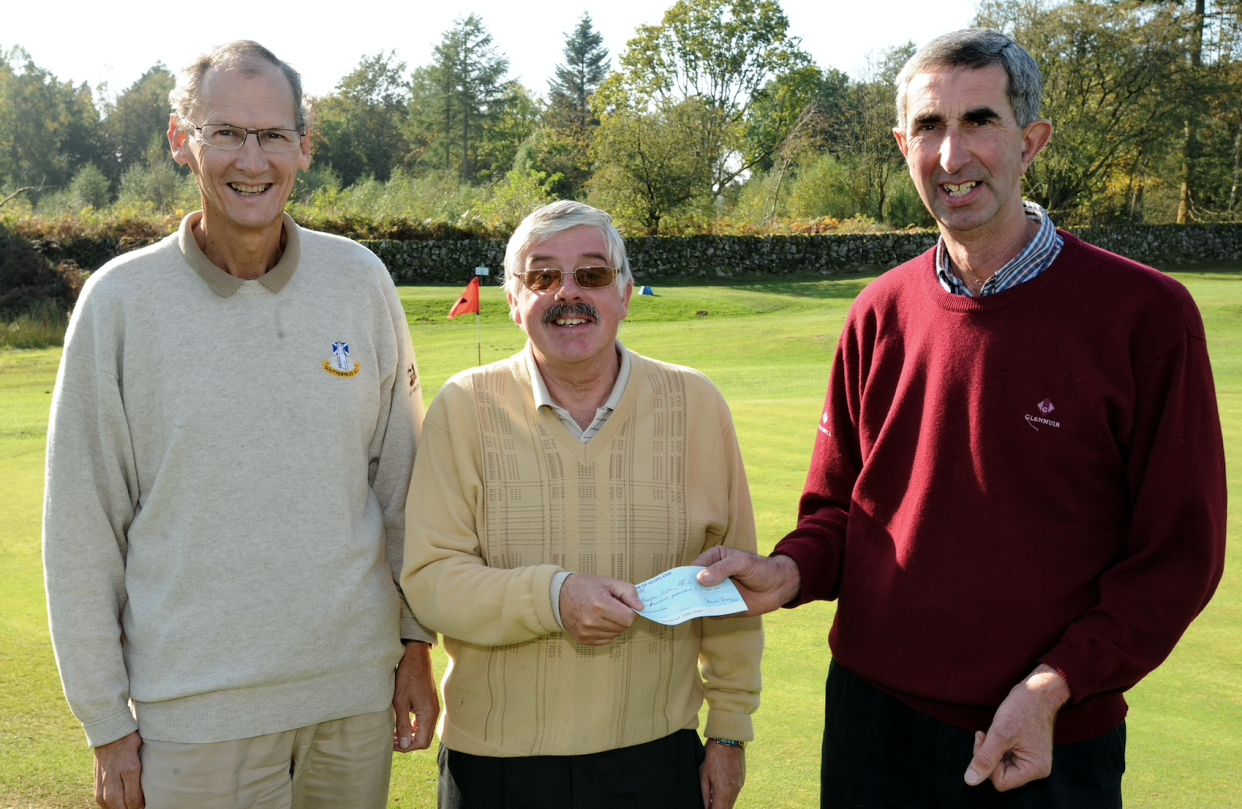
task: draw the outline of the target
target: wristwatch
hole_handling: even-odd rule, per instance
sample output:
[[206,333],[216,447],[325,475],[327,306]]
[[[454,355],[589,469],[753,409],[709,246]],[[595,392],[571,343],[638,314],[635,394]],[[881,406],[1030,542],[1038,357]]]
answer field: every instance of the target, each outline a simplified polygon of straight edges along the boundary
[[717,738],[710,738],[707,740],[725,746],[738,748],[744,750],[747,744],[746,742],[729,739]]

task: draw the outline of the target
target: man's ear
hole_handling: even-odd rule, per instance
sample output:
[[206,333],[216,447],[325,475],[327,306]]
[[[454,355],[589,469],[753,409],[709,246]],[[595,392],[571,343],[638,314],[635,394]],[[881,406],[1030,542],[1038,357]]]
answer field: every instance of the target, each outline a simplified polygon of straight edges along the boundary
[[1038,120],[1028,125],[1023,132],[1023,151],[1022,158],[1024,172],[1034,162],[1036,158],[1050,142],[1053,134],[1053,125],[1048,120]]
[[190,161],[189,147],[188,143],[190,135],[180,125],[176,115],[170,115],[169,126],[167,135],[173,159],[179,165],[188,165]]
[[300,137],[298,166],[303,171],[308,171],[311,165],[312,159],[310,129],[307,127],[306,133]]
[[518,326],[522,325],[521,315],[517,305],[517,299],[511,292],[507,294],[507,299],[510,310],[510,317]]
[[627,285],[622,295],[625,311],[625,315],[624,319],[628,318],[629,309],[632,298],[634,287],[634,285],[632,278]]
[[892,133],[903,156],[903,159],[908,159],[908,142],[906,133],[899,128],[892,128]]

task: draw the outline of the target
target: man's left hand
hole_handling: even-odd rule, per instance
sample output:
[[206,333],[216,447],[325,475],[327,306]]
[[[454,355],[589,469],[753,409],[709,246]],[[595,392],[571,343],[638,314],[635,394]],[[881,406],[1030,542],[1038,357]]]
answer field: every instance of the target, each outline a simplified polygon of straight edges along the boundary
[[743,748],[707,741],[706,746],[706,759],[700,767],[700,781],[705,809],[732,809],[744,784],[745,778],[745,754]]
[[973,758],[965,774],[966,784],[977,785],[990,778],[997,791],[1007,791],[1051,774],[1053,754],[1053,731],[1058,710],[1068,701],[1071,694],[1067,683],[1061,675],[1049,666],[1041,664],[1025,679],[1014,687],[998,709],[987,732],[976,732]]
[[[396,725],[393,747],[394,752],[406,753],[428,748],[431,744],[440,708],[439,696],[430,659],[430,644],[423,642],[411,641],[406,643],[403,657],[397,668],[393,707],[396,717]],[[416,718],[411,723],[411,714]]]

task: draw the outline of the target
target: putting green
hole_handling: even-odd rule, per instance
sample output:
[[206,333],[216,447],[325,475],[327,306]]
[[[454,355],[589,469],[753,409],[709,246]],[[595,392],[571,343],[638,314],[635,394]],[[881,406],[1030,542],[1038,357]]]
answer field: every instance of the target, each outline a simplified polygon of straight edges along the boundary
[[[700,369],[718,384],[733,409],[754,498],[761,548],[766,550],[790,528],[805,474],[835,344],[848,306],[869,278],[701,287],[656,287],[656,296],[636,296],[620,339],[639,353]],[[38,551],[46,423],[59,350],[0,352],[0,484],[8,497],[0,518],[0,762],[0,806],[91,807],[91,754],[61,695],[47,631]],[[1237,638],[1242,637],[1242,578],[1237,519],[1231,519],[1229,566],[1216,597],[1167,662],[1132,692],[1126,801],[1128,807],[1242,807],[1237,762],[1242,760],[1242,687]],[[823,683],[828,664],[826,636],[834,606],[818,604],[772,616],[767,623],[764,704],[756,718],[758,741],[748,749],[748,780],[739,807],[805,807],[816,805]],[[1207,325],[1225,431],[1232,494],[1242,477],[1242,386],[1242,274],[1203,267],[1201,272],[1176,274],[1195,294]],[[428,399],[452,373],[476,365],[476,322],[472,315],[449,322],[444,317],[461,290],[455,287],[401,288]],[[433,755],[420,753],[395,760],[391,807],[434,807],[435,767]],[[483,289],[482,358],[487,363],[519,351],[525,340],[509,319],[500,288]]]

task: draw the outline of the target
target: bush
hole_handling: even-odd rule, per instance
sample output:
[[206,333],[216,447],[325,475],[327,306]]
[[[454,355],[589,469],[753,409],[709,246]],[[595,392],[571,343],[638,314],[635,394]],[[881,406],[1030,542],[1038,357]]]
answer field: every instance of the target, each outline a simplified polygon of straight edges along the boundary
[[6,228],[0,227],[0,319],[10,322],[30,313],[46,312],[48,307],[63,313],[71,311],[84,278],[76,265],[66,262],[59,271],[25,239],[13,234]]

